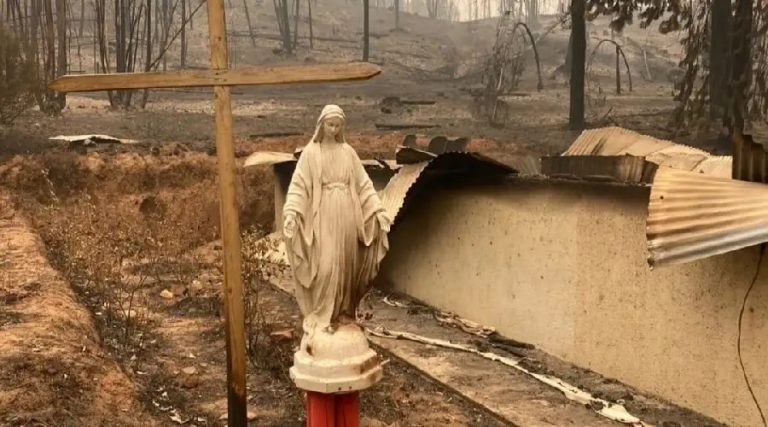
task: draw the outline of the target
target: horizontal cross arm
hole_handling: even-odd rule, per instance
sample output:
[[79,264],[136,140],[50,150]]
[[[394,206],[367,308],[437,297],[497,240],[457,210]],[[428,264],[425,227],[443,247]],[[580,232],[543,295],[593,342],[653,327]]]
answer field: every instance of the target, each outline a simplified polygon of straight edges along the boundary
[[109,74],[65,75],[53,81],[49,86],[53,90],[60,92],[81,92],[128,89],[166,88],[224,86],[292,84],[303,83],[316,83],[370,79],[381,72],[380,67],[370,63],[349,63],[347,64],[329,64],[267,67],[259,66],[220,70],[195,70],[170,72],[125,73]]

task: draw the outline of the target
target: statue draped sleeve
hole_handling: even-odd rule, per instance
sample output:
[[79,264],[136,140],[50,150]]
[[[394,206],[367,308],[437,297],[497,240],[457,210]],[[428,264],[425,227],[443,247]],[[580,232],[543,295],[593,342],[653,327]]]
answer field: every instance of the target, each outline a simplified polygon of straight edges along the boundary
[[381,262],[389,248],[387,235],[390,225],[390,219],[383,215],[386,223],[382,224],[379,215],[386,212],[374,187],[357,154],[351,146],[347,146],[354,166],[353,174],[355,187],[354,193],[360,208],[357,212],[358,237],[361,244],[359,259],[358,277],[356,282],[359,286],[355,300],[359,300],[369,288],[371,283],[376,276]]
[[306,288],[309,288],[317,273],[317,255],[317,251],[312,251],[312,246],[315,241],[316,219],[316,208],[313,202],[319,199],[319,192],[321,184],[319,179],[321,173],[318,144],[309,143],[305,148],[300,156],[289,187],[284,208],[284,215],[293,214],[297,225],[295,235],[290,239],[286,239],[286,251],[297,283]]

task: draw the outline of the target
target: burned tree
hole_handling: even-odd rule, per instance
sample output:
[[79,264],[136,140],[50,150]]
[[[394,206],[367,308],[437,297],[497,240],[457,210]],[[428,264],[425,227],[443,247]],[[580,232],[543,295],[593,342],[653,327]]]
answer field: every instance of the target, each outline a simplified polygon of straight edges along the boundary
[[729,43],[732,30],[732,21],[731,0],[713,0],[711,8],[711,36],[709,65],[710,67],[710,119],[722,119],[726,108],[726,81],[728,68],[727,61],[730,48]]
[[289,14],[289,7],[288,0],[273,0],[273,2],[278,28],[281,38],[283,51],[290,55],[293,53],[293,45],[291,39],[291,32]]
[[585,0],[573,0],[571,6],[571,41],[570,88],[570,100],[569,123],[570,128],[576,130],[582,129],[585,124],[585,67],[586,45]]
[[399,29],[400,27],[400,0],[394,0],[394,5],[395,25],[395,29]]
[[38,91],[39,83],[37,76],[37,60],[30,50],[22,48],[24,44],[20,41],[14,32],[7,30],[5,24],[0,23],[0,124],[8,125],[35,102],[35,96]]
[[529,41],[534,54],[538,79],[537,90],[543,90],[543,83],[539,58],[536,43],[528,26],[522,22],[513,23],[507,14],[501,16],[497,27],[496,38],[491,54],[484,65],[483,79],[485,86],[485,101],[491,123],[496,123],[497,112],[501,96],[508,94],[517,89],[520,79],[525,68],[525,55]]
[[369,4],[369,0],[363,0],[363,54],[362,61],[367,62],[369,58],[370,38],[369,19],[369,15],[370,9]]
[[247,0],[243,0],[243,4],[249,33],[253,47],[256,47],[256,41],[255,36],[253,30],[253,25],[251,19],[251,17],[248,6],[248,2]]

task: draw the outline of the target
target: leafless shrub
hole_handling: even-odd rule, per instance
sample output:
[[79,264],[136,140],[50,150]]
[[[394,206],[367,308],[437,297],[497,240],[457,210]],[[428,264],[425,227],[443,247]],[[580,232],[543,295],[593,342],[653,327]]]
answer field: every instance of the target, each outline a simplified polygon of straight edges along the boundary
[[15,34],[7,30],[4,25],[0,23],[0,125],[10,125],[17,117],[34,104],[35,100],[35,94],[40,88],[40,82],[37,76],[35,59],[24,54],[20,41]]
[[502,15],[497,26],[495,42],[490,55],[486,60],[483,73],[483,82],[485,86],[485,99],[490,121],[495,123],[499,102],[499,97],[510,93],[518,89],[521,77],[526,67],[525,58],[529,43],[532,48],[536,63],[538,79],[538,90],[543,89],[540,64],[534,39],[526,24],[519,22],[515,23],[511,20],[510,15]]
[[288,368],[291,364],[293,348],[290,329],[287,338],[279,333],[278,328],[285,330],[285,325],[271,324],[264,312],[264,302],[259,300],[260,288],[267,285],[270,277],[282,274],[281,267],[270,261],[268,257],[278,249],[278,241],[263,238],[266,234],[263,227],[257,226],[247,229],[242,236],[242,262],[243,278],[246,292],[245,297],[245,313],[248,355],[252,364],[257,367],[264,368],[278,376],[285,376]]

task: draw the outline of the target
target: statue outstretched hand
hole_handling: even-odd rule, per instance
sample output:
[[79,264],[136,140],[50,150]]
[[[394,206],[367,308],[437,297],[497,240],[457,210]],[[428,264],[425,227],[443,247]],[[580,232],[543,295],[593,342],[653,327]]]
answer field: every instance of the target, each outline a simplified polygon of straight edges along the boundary
[[296,230],[296,219],[294,213],[288,213],[285,217],[283,228],[283,232],[285,236],[290,239],[294,237]]

